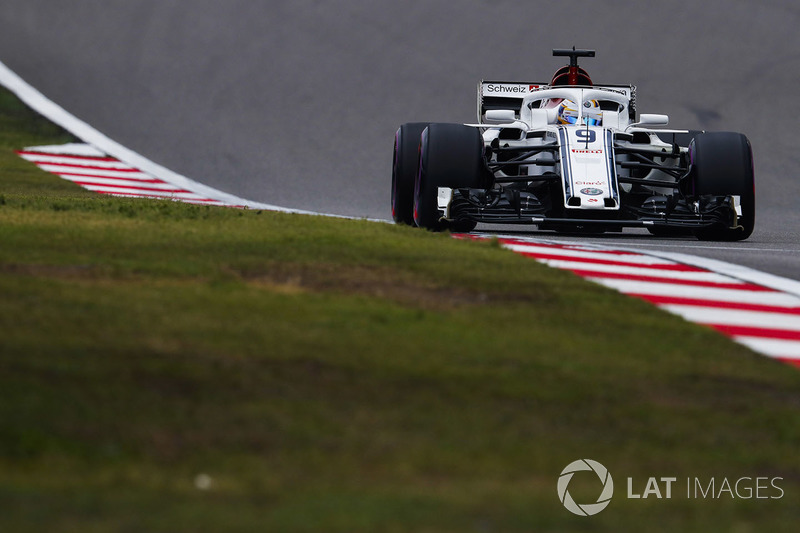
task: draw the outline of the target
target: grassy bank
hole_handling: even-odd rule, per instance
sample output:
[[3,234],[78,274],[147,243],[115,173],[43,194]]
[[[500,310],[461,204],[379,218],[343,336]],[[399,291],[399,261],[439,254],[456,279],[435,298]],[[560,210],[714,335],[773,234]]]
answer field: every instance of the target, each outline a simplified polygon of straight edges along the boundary
[[[0,120],[0,531],[334,531],[793,530],[800,519],[800,419],[800,373],[752,353],[710,331],[560,271],[548,269],[489,243],[474,243],[386,224],[96,196],[41,172],[12,153],[25,145],[67,141],[69,137],[37,118],[5,93]],[[683,486],[669,499],[626,499],[626,477],[632,477],[640,494],[648,476],[690,478],[780,477],[781,499],[689,499]],[[617,484],[610,508],[590,519],[569,514],[558,501],[555,483],[564,465],[586,456],[607,465]],[[599,495],[597,480],[576,477],[569,491],[582,504]]]

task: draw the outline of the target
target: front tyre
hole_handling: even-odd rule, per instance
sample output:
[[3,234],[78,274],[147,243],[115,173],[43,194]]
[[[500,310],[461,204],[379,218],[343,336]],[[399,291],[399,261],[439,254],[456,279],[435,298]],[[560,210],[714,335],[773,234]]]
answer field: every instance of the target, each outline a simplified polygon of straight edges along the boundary
[[[420,154],[414,193],[414,221],[419,227],[434,231],[442,231],[448,227],[444,212],[438,208],[438,188],[481,188],[487,185],[491,177],[484,160],[484,143],[479,129],[459,124],[434,123],[429,125],[422,133],[420,143]],[[467,220],[459,220],[453,228],[461,231],[474,229],[474,223]]]
[[724,241],[735,241],[747,239],[753,232],[755,221],[755,205],[754,170],[751,146],[747,137],[740,133],[724,132],[700,133],[695,136],[690,146],[690,152],[694,189],[693,194],[698,197],[709,195],[718,197],[739,196],[741,215],[736,218],[737,227],[727,227],[721,224],[695,230],[695,234],[699,240]]
[[395,135],[392,175],[392,182],[391,203],[393,220],[399,224],[414,225],[413,208],[415,183],[419,158],[419,148],[421,133],[427,127],[429,123],[406,123],[399,128]]

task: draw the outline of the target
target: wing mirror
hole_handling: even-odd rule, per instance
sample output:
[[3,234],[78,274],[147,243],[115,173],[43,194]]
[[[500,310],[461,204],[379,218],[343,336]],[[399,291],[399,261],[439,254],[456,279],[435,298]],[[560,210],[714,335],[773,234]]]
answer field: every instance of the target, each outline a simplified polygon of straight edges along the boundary
[[504,124],[513,123],[517,120],[515,114],[514,110],[506,109],[497,109],[495,110],[487,110],[485,113],[485,120],[487,123]]
[[658,114],[641,114],[637,123],[630,125],[633,126],[664,126],[668,125],[669,121],[668,115]]

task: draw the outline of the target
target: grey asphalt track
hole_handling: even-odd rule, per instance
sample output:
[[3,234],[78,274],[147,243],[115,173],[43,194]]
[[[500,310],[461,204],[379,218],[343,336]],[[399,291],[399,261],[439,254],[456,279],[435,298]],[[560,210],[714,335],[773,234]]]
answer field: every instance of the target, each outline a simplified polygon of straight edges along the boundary
[[47,96],[115,140],[192,179],[248,199],[290,207],[357,216],[389,218],[389,188],[393,133],[401,123],[413,120],[467,122],[475,120],[476,83],[481,79],[546,81],[563,60],[550,56],[551,47],[596,48],[598,57],[582,61],[596,83],[636,83],[641,112],[669,113],[674,128],[741,131],[751,139],[756,156],[758,219],[754,235],[746,242],[718,246],[687,239],[655,239],[637,232],[591,238],[592,242],[647,247],[713,257],[800,280],[800,176],[800,124],[796,111],[800,64],[800,5],[787,1],[614,1],[549,3],[506,0],[345,1],[341,0],[102,0],[5,0],[0,6],[0,59]]

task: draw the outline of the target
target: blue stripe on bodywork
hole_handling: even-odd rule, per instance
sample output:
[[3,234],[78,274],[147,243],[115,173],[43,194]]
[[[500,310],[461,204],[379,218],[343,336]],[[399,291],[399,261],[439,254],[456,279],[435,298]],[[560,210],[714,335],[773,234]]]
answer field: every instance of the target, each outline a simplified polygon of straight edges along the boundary
[[569,136],[566,128],[562,126],[559,130],[561,160],[562,180],[564,187],[564,199],[565,205],[572,196],[572,191],[574,186],[572,182],[571,159],[569,155]]
[[613,140],[613,133],[609,130],[605,130],[606,141],[607,163],[609,186],[613,197],[617,202],[619,206],[618,180],[617,179]]

